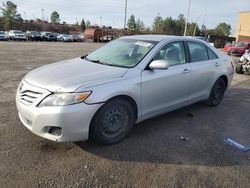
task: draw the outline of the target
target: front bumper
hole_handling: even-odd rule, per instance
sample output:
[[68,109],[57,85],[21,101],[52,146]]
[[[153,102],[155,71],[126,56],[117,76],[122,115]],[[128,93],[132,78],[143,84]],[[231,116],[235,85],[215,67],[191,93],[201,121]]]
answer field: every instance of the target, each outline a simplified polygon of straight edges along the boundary
[[[37,135],[50,140],[58,142],[70,142],[88,140],[89,134],[89,129],[90,123],[95,113],[103,104],[86,105],[88,104],[82,103],[68,106],[56,107],[37,107],[32,105],[28,106],[24,104],[16,97],[16,104],[18,112],[19,117],[24,126],[32,132]],[[51,127],[57,127],[62,129],[60,136],[52,134],[49,131]]]
[[14,36],[13,38],[16,40],[25,40],[28,39],[24,36]]
[[244,51],[234,50],[230,50],[229,49],[228,54],[233,55],[240,56],[244,54],[246,52]]

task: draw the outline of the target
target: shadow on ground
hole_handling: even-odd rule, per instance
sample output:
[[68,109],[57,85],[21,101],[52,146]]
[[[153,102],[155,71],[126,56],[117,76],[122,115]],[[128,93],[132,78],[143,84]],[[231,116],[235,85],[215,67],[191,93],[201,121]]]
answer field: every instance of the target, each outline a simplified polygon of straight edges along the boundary
[[[200,103],[154,118],[145,121],[135,126],[131,134],[125,140],[118,144],[110,146],[104,146],[98,145],[90,141],[83,143],[76,143],[76,145],[88,152],[110,160],[151,163],[177,164],[192,165],[225,166],[242,165],[250,165],[250,152],[243,153],[225,144],[223,140],[228,137],[233,138],[250,147],[250,129],[249,125],[250,99],[250,89],[238,88],[233,88],[228,91],[221,105],[212,108]],[[179,138],[188,137],[189,141],[184,141]]]

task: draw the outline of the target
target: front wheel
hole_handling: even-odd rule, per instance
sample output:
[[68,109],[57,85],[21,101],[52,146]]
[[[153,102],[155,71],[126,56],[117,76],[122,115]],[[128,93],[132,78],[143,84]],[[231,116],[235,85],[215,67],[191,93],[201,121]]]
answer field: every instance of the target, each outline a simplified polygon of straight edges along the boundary
[[104,144],[114,144],[119,142],[125,138],[132,128],[133,125],[135,120],[135,116],[134,111],[130,103],[125,100],[121,99],[116,99],[118,100],[114,100],[110,101],[100,108],[93,118],[90,128],[90,138],[99,143]]
[[224,96],[225,90],[226,90],[226,86],[225,81],[221,78],[219,78],[215,83],[212,88],[212,89],[210,93],[210,95],[206,102],[209,106],[216,106],[220,104]]

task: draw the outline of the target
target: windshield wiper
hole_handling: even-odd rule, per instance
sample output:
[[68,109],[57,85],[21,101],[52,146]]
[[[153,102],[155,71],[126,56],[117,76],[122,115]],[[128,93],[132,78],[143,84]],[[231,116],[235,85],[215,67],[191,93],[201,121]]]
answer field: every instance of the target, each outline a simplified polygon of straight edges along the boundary
[[87,59],[85,58],[89,55],[88,54],[84,54],[86,55],[81,56],[81,59]]
[[111,65],[107,63],[100,60],[96,60],[88,59],[86,56],[85,58],[86,60],[94,63],[105,65]]
[[88,56],[84,57],[85,56],[81,57],[81,58],[91,62],[104,65],[116,67],[127,68],[129,67],[118,65],[110,64],[100,60],[93,60],[86,57]]

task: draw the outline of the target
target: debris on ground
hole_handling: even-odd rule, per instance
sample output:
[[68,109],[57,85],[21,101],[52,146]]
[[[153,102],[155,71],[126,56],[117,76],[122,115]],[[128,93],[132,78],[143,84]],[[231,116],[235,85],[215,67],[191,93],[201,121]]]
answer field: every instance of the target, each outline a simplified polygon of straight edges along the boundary
[[224,140],[224,142],[238,149],[243,152],[245,152],[250,151],[250,148],[248,148],[245,146],[244,146],[241,144],[231,139],[232,138],[228,138]]
[[181,137],[179,138],[183,141],[187,141],[191,138],[185,137]]
[[187,113],[187,116],[192,117],[194,117],[194,115],[190,113]]

